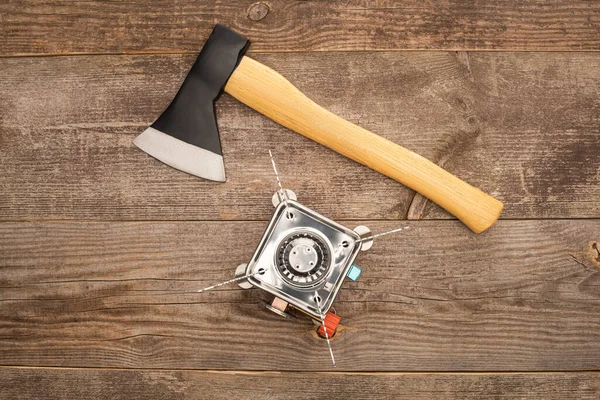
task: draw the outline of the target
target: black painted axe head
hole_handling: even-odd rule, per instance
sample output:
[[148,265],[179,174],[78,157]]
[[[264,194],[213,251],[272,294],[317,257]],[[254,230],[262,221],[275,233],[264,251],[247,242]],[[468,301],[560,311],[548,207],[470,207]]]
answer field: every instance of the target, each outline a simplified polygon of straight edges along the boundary
[[214,108],[214,104],[221,94],[225,85],[244,54],[249,44],[248,40],[225,26],[217,24],[204,46],[177,94],[169,106],[153,124],[135,139],[133,143],[148,154],[169,165],[180,170],[203,178],[222,182],[226,180],[220,141]]

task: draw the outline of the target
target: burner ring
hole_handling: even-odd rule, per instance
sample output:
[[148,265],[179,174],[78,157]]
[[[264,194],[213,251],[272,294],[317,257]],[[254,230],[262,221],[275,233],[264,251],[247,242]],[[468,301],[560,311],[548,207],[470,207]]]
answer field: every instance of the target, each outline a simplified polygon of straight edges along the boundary
[[325,241],[319,236],[309,231],[295,232],[283,239],[278,247],[277,254],[277,267],[282,277],[290,284],[303,287],[312,286],[322,279],[326,274],[330,266],[330,254],[329,249]]

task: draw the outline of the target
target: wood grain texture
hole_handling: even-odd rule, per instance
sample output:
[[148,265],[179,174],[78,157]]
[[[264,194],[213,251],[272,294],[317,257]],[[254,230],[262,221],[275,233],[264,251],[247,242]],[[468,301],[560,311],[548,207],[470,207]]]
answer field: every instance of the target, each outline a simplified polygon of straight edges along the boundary
[[[0,1],[0,399],[286,399],[374,398],[391,399],[600,399],[600,9],[600,2],[585,0],[449,1],[328,0],[210,1],[200,0],[62,1]],[[135,148],[131,143],[168,105],[216,22],[224,23],[252,40],[251,56],[280,72],[313,100],[344,118],[420,154],[505,203],[504,220],[480,236],[474,235],[432,202],[401,185],[282,128],[225,95],[216,106],[229,182],[211,183],[170,169]],[[285,186],[296,191],[301,202],[351,227],[363,223],[379,232],[416,219],[402,235],[377,238],[373,250],[358,257],[364,273],[359,282],[346,282],[335,304],[343,323],[332,342],[340,372],[332,372],[326,345],[307,318],[288,322],[261,307],[268,294],[231,286],[198,295],[197,289],[231,278],[235,266],[248,260],[272,211],[269,200],[276,187],[266,150],[273,149]]]
[[234,399],[317,399],[328,400],[333,398],[354,399],[462,399],[506,399],[597,400],[600,395],[600,372],[560,373],[426,374],[418,373],[312,373],[250,372],[123,370],[107,369],[6,368],[0,368],[0,380],[3,384],[0,399],[10,400],[35,398],[42,392],[46,400],[63,400],[76,398],[81,400],[98,399],[128,400],[132,398],[153,400]]
[[306,96],[284,77],[276,71],[249,57],[244,56],[228,81],[224,91],[238,100],[283,126],[403,184],[426,197],[459,219],[475,233],[480,233],[493,225],[499,219],[503,206],[501,202],[450,173],[429,160],[389,140],[360,127],[325,109]]
[[488,2],[483,0],[469,1],[368,0],[336,1],[323,0],[309,1],[273,0],[262,2],[251,0],[236,1],[178,0],[174,1],[160,0],[149,2],[141,0],[122,2],[88,1],[82,2],[36,0],[25,3],[3,2],[0,7],[3,18],[0,27],[0,47],[2,55],[37,54],[151,52],[198,51],[216,22],[224,23],[254,41],[251,50],[260,52],[433,49],[470,50],[480,49],[543,50],[600,50],[600,5],[597,1],[575,0],[549,0]]
[[[335,219],[405,219],[415,193],[403,186],[283,128],[225,95],[219,100],[217,111],[228,179],[226,185],[205,181],[169,168],[140,151],[130,142],[166,108],[193,62],[195,55],[95,56],[0,59],[0,171],[0,220],[47,219],[142,220],[267,220],[272,212],[269,200],[276,187],[267,151],[273,149],[285,186],[297,192],[300,201]],[[454,53],[423,52],[389,53],[360,52],[328,54],[260,54],[257,59],[282,73],[310,97],[333,112],[443,165],[448,171],[506,203],[503,218],[584,218],[600,216],[600,74],[600,54],[592,53]],[[428,201],[417,215],[422,218],[449,218],[448,214]]]
[[[267,222],[57,223],[0,223],[0,365],[315,371],[331,369],[326,342],[316,337],[313,323],[305,318],[289,322],[261,307],[260,300],[269,300],[265,292],[228,287],[200,294],[196,290],[230,278],[237,264],[247,262]],[[600,287],[599,220],[500,221],[482,236],[468,233],[458,221],[416,221],[405,233],[375,239],[374,250],[360,255],[358,261],[365,271],[359,282],[346,282],[334,305],[344,325],[331,342],[340,371],[543,371],[600,369]],[[362,221],[377,233],[394,226],[388,222]]]

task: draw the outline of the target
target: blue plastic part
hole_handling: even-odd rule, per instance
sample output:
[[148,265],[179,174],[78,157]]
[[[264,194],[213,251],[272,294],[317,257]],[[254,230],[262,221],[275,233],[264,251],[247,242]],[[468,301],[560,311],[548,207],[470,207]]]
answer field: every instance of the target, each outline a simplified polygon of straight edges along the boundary
[[362,269],[358,266],[354,264],[353,264],[349,270],[347,274],[347,277],[353,281],[357,281],[359,278],[362,272]]

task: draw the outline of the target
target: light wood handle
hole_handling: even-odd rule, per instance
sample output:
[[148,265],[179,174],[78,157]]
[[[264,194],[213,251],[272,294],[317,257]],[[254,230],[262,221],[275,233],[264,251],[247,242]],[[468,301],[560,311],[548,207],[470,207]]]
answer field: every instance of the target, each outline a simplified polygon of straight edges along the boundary
[[476,233],[486,230],[498,219],[503,207],[501,202],[456,177],[425,158],[407,149],[341,118],[318,105],[307,97],[281,75],[272,69],[248,57],[244,56],[226,84],[225,91],[242,102],[280,124],[362,164],[402,183],[427,197],[454,215]]

